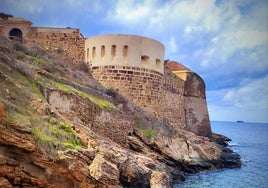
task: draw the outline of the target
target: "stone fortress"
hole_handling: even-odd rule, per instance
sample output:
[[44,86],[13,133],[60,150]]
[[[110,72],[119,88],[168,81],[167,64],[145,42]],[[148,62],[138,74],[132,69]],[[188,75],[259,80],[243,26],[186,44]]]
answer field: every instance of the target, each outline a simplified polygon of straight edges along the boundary
[[85,62],[89,67],[94,78],[107,88],[113,88],[140,107],[155,114],[158,118],[169,122],[170,126],[188,130],[202,136],[211,136],[211,131],[206,101],[205,90],[205,84],[201,77],[181,64],[170,61],[164,61],[164,53],[165,49],[164,45],[155,40],[140,36],[116,34],[98,36],[87,38],[83,37],[79,29],[67,28],[32,27],[32,23],[22,18],[14,18],[13,16],[1,13],[0,16],[0,36],[4,36],[24,42],[31,41],[39,44],[49,51],[55,52],[64,51],[70,62],[74,64]]

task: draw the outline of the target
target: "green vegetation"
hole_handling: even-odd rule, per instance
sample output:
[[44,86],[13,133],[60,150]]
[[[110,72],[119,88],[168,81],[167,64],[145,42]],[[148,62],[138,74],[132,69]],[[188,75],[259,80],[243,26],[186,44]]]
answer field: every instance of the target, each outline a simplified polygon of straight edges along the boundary
[[155,130],[154,130],[151,128],[150,128],[146,130],[144,129],[143,128],[142,132],[147,139],[149,140],[156,136],[156,134]]
[[81,97],[88,99],[92,102],[98,106],[103,109],[114,109],[116,108],[113,104],[108,101],[104,99],[98,98],[87,93],[72,87],[63,83],[57,82],[56,83],[57,88],[63,91],[68,92],[73,92]]
[[47,121],[42,124],[38,126],[33,126],[32,128],[32,132],[35,140],[39,147],[42,152],[47,154],[51,159],[55,158],[56,152],[59,150],[66,152],[70,151],[75,152],[81,148],[81,145],[79,140],[76,136],[75,132],[69,123],[63,121],[59,121],[53,117],[49,117]]
[[34,61],[32,63],[34,66],[39,67],[41,66],[42,59],[39,57],[35,57]]
[[135,123],[135,125],[139,128],[140,128],[145,137],[149,140],[150,140],[156,136],[156,134],[155,130],[151,128],[147,129],[145,127],[142,122],[140,118],[136,113],[134,117]]

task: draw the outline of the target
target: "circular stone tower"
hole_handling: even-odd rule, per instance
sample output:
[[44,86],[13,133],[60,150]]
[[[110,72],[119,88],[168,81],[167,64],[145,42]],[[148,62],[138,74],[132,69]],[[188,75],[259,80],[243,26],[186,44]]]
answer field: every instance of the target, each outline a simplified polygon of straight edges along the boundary
[[91,68],[93,77],[107,88],[113,88],[136,104],[154,112],[160,117],[162,116],[162,97],[163,93],[162,89],[163,85],[164,63],[163,61],[164,55],[164,46],[158,41],[144,37],[132,35],[111,34],[113,35],[106,35],[98,36],[86,39],[85,44],[85,59]]

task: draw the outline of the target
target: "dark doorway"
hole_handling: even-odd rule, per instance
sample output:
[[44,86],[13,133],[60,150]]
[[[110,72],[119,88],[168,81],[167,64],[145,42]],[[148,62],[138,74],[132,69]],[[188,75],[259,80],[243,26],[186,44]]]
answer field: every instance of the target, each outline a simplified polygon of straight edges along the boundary
[[11,38],[14,37],[22,38],[23,34],[21,30],[17,28],[13,28],[9,33],[9,35]]

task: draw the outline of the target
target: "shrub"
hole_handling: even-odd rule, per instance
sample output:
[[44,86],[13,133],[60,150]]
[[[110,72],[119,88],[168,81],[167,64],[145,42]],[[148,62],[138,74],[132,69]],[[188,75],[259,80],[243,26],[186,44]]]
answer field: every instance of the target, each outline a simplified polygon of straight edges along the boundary
[[142,131],[145,137],[149,140],[156,136],[156,134],[155,130],[154,130],[151,128],[147,129],[148,130],[143,129]]

